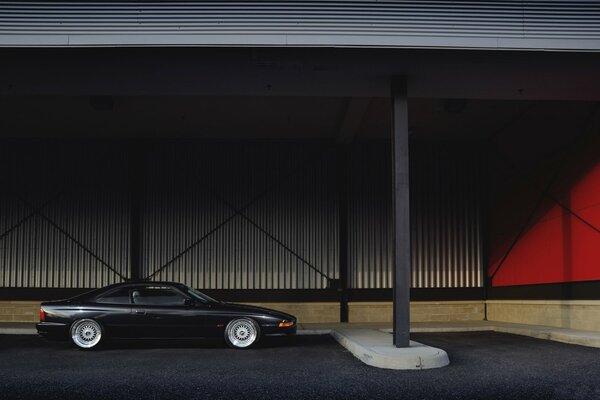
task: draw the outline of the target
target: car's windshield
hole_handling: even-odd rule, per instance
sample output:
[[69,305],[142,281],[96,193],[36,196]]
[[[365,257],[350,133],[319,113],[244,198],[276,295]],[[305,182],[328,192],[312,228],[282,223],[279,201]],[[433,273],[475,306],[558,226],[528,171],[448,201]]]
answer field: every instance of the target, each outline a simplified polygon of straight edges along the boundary
[[195,299],[199,300],[203,303],[219,303],[219,301],[208,296],[194,289],[187,287],[186,286],[187,292],[187,293]]

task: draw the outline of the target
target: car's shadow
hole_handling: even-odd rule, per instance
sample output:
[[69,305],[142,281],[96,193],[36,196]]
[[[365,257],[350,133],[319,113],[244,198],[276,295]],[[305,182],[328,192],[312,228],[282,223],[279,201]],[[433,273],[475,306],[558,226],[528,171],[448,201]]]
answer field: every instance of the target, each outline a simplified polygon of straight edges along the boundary
[[[92,351],[98,351],[122,349],[200,349],[204,348],[209,349],[214,349],[218,348],[229,349],[223,339],[117,339],[106,340]],[[252,349],[263,349],[293,347],[295,348],[319,345],[328,340],[333,340],[327,335],[300,335],[288,337],[263,337]],[[70,341],[51,341],[46,341],[49,345],[58,349],[75,349],[75,347]]]

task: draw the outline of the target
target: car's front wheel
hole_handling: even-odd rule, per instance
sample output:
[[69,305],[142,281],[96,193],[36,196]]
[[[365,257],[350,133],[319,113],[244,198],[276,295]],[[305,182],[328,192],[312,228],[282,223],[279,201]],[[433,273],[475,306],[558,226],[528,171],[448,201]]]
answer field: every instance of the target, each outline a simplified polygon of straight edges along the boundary
[[227,326],[225,330],[225,341],[230,347],[238,349],[248,348],[258,341],[260,334],[260,329],[257,323],[251,319],[247,318],[239,318],[231,321]]
[[90,349],[97,346],[100,342],[102,337],[102,328],[99,323],[91,319],[82,319],[74,322],[71,327],[71,337],[74,344],[83,349]]

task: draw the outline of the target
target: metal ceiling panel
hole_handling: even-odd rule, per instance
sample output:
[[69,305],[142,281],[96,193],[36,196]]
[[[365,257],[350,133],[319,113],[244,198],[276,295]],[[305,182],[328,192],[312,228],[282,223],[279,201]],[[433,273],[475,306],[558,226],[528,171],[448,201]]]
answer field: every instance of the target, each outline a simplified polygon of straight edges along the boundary
[[389,1],[364,0],[340,1],[315,0],[311,1],[277,1],[101,2],[0,2],[0,46],[311,46],[420,47],[582,50],[600,50],[600,2],[595,0],[579,1],[552,0],[542,1]]

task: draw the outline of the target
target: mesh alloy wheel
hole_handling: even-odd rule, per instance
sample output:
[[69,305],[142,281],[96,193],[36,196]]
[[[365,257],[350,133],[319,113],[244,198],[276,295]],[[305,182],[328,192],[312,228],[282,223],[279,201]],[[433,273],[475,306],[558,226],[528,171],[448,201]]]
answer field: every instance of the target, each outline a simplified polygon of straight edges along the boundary
[[248,348],[258,340],[259,336],[259,327],[253,320],[244,318],[232,320],[225,329],[225,337],[227,344],[231,347],[239,349]]
[[71,337],[74,344],[79,347],[85,349],[89,349],[95,347],[100,341],[102,337],[102,328],[96,321],[89,319],[82,319],[74,322],[71,328]]

